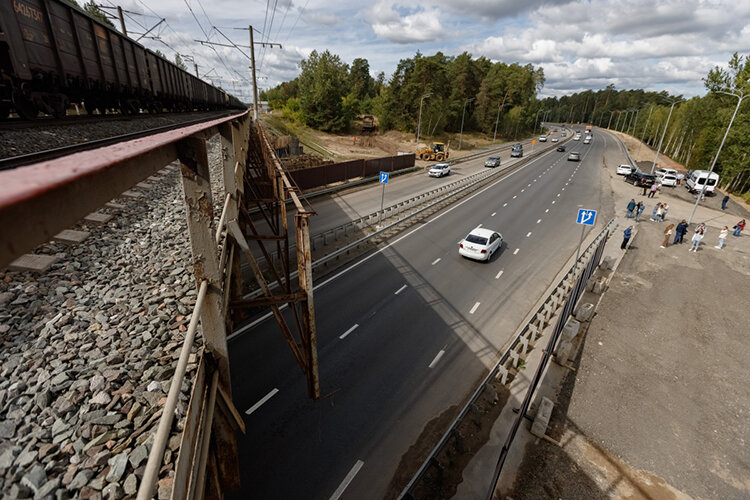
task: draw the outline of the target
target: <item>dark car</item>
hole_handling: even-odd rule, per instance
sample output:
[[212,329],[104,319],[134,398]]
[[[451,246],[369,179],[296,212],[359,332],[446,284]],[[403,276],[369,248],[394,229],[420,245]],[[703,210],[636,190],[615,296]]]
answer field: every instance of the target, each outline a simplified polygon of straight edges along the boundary
[[518,143],[516,143],[515,145],[514,143],[511,153],[510,157],[522,157],[523,155],[523,148],[522,144]]
[[560,145],[555,149],[559,152],[565,152],[566,150],[566,149],[565,145]]
[[629,174],[625,177],[625,181],[631,183],[636,186],[641,187],[649,187],[653,185],[655,181],[655,176],[648,173],[645,173],[639,170],[635,170]]
[[489,168],[499,167],[501,164],[501,158],[498,156],[490,156],[485,162],[485,167],[491,167]]

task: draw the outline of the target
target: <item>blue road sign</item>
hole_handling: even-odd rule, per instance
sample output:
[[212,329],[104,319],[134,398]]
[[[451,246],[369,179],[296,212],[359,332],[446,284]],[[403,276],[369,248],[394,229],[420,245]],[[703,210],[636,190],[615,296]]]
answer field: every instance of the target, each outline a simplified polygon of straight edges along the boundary
[[379,182],[385,184],[387,184],[389,181],[389,173],[380,171],[380,178]]
[[595,223],[597,213],[598,212],[594,210],[580,209],[578,211],[576,222],[578,224],[593,226]]

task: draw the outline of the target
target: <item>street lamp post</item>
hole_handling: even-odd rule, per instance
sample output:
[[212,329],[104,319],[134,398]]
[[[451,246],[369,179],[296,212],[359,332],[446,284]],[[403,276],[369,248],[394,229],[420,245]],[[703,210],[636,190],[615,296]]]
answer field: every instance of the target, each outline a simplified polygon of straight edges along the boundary
[[462,144],[462,136],[464,123],[465,113],[465,108],[467,104],[475,99],[476,98],[470,98],[466,99],[463,107],[462,118],[460,135],[459,148],[457,149],[461,150]]
[[618,131],[620,121],[622,117],[622,111],[618,111],[618,119],[614,128],[615,131]]
[[[538,116],[538,114],[545,110],[539,109],[541,110],[538,110],[535,116],[535,122],[533,134],[535,135],[536,133],[536,127]],[[543,120],[544,122],[544,118],[543,116]]]
[[656,154],[654,158],[651,171],[651,175],[653,175],[658,158],[663,141],[664,137],[666,133],[671,116],[675,104],[682,101],[679,99],[672,102],[668,116],[667,122],[666,122],[663,133],[660,139]]
[[698,196],[690,216],[687,222],[690,224],[700,201],[703,197],[709,181],[710,175],[713,171],[718,158],[740,106],[745,95],[743,92],[737,93],[732,92],[718,91],[721,93],[734,96],[738,98],[738,102],[735,109],[716,154],[711,165],[708,176]]
[[628,124],[626,128],[625,129],[625,133],[629,133],[628,132],[633,121],[634,116],[634,112],[637,112],[637,109],[633,108],[631,108],[630,121],[629,119]]
[[[421,116],[423,100],[428,97],[431,96],[431,93],[427,93],[422,96],[420,100],[420,105],[418,119],[418,125],[416,141],[416,148],[418,151],[419,147],[419,143],[421,124]],[[428,127],[429,129],[429,125],[428,123]]]
[[607,128],[609,131],[611,123],[613,115],[615,111],[614,109],[612,112],[611,110],[610,118],[608,122]]
[[648,125],[649,124],[651,115],[655,106],[656,105],[652,105],[648,115],[646,124],[644,128],[638,150],[636,156],[636,163],[640,152],[640,150],[644,140]]

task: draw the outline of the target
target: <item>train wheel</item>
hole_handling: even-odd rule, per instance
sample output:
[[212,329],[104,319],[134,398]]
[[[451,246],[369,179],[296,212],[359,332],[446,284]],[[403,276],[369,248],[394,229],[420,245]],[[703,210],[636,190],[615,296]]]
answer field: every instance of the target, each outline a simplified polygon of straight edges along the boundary
[[16,93],[14,96],[14,104],[16,111],[20,117],[26,120],[33,120],[37,117],[39,112],[38,108],[34,102],[28,99],[20,93]]

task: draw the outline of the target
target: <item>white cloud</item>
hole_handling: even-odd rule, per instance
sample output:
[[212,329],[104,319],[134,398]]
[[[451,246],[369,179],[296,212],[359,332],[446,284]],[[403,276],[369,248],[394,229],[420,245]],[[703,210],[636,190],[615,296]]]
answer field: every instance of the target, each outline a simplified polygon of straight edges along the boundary
[[436,40],[443,30],[440,21],[440,12],[436,9],[427,9],[419,8],[414,12],[402,17],[390,2],[380,2],[371,9],[372,29],[377,36],[394,43],[404,44]]

